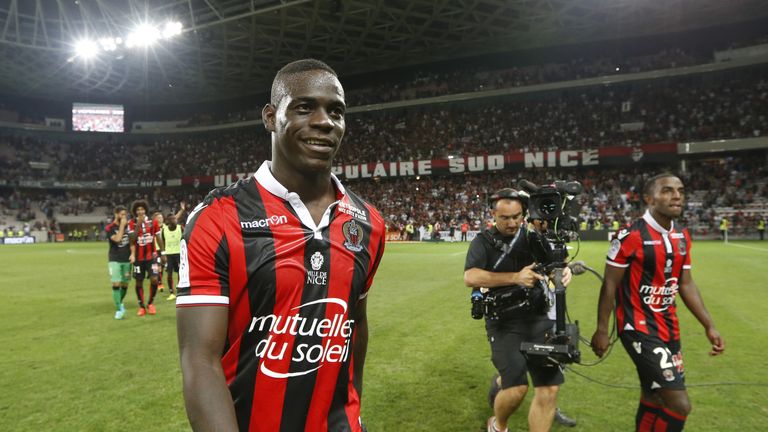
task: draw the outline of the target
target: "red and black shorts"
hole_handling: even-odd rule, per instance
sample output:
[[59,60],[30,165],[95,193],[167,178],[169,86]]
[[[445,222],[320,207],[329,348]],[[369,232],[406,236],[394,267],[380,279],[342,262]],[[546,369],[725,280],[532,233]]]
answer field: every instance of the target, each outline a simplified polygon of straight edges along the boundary
[[684,367],[680,341],[665,342],[658,338],[639,332],[626,330],[621,333],[620,338],[625,349],[634,363],[644,392],[649,393],[660,388],[678,390],[685,389]]
[[139,280],[144,280],[146,275],[150,278],[154,277],[158,278],[160,266],[155,259],[150,259],[152,260],[137,261],[133,263],[133,275],[134,279]]

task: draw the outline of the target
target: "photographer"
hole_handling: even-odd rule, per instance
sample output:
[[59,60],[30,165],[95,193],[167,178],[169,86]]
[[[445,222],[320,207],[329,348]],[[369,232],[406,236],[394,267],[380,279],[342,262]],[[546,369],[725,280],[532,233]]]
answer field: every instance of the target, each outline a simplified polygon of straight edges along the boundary
[[[514,189],[502,189],[491,197],[494,226],[475,237],[468,250],[465,266],[464,280],[466,285],[475,289],[482,288],[492,295],[497,292],[521,292],[524,297],[531,299],[529,307],[521,307],[502,319],[486,318],[487,335],[491,346],[492,360],[501,378],[501,388],[494,400],[494,415],[488,421],[488,432],[506,431],[508,417],[519,407],[528,390],[528,373],[530,373],[535,390],[528,417],[530,431],[546,431],[550,429],[555,415],[557,393],[564,380],[559,368],[548,363],[529,359],[520,352],[521,342],[544,342],[554,326],[553,315],[544,304],[546,294],[532,295],[536,289],[542,292],[540,282],[546,279],[534,270],[536,264],[546,263],[549,244],[534,231],[529,231],[525,224],[527,200]],[[563,271],[562,283],[567,286],[571,278],[571,271],[566,267]]]

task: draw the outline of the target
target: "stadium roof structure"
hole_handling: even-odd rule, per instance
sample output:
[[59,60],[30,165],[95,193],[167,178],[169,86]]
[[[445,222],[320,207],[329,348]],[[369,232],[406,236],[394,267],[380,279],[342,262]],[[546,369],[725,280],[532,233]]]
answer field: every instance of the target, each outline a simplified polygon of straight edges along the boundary
[[[768,16],[764,0],[367,0],[0,0],[0,94],[67,100],[83,99],[136,103],[178,103],[225,99],[266,91],[277,68],[297,58],[314,57],[328,62],[343,76],[366,73],[419,64],[522,49],[658,34],[736,23]],[[183,24],[181,35],[146,48],[122,48],[103,53],[90,61],[73,56],[74,43],[80,38],[126,37],[136,25],[150,21],[158,24],[171,18]]]

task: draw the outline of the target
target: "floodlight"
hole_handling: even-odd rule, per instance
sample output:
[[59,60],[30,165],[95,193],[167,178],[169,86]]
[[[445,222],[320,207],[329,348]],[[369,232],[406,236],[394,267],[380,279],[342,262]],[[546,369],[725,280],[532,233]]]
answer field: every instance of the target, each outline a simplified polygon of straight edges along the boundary
[[99,50],[98,44],[95,41],[87,39],[81,39],[75,43],[75,48],[76,56],[85,59],[89,59],[94,57],[98,54]]
[[156,27],[150,24],[141,24],[127,36],[126,45],[127,47],[140,46],[145,47],[150,45],[157,41],[161,36],[160,30]]
[[165,24],[162,34],[163,38],[167,39],[177,35],[181,34],[182,28],[182,24],[177,21],[170,21]]

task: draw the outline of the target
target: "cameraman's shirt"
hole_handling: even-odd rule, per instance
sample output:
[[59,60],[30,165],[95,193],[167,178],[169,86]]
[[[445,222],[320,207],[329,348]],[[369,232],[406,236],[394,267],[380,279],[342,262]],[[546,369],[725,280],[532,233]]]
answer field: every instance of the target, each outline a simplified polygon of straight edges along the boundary
[[629,228],[618,231],[612,241],[607,258],[608,265],[627,269],[618,292],[616,315],[619,332],[633,330],[657,337],[664,341],[680,340],[680,335],[675,299],[679,289],[679,281],[684,269],[691,269],[691,238],[687,229],[678,227],[673,224],[670,230],[663,229],[653,218],[647,210],[642,218],[635,221]]
[[[544,254],[542,248],[531,244],[529,240],[529,232],[526,227],[521,227],[515,237],[503,237],[494,226],[485,232],[479,234],[472,240],[467,253],[465,264],[465,271],[474,268],[495,272],[518,272],[527,266],[537,261],[542,262]],[[510,321],[529,321],[533,318],[547,318],[547,316],[529,312],[521,312],[519,317],[515,317]],[[503,254],[503,244],[511,244],[512,248],[509,254],[494,268],[499,259]],[[488,238],[489,234],[492,240]]]

